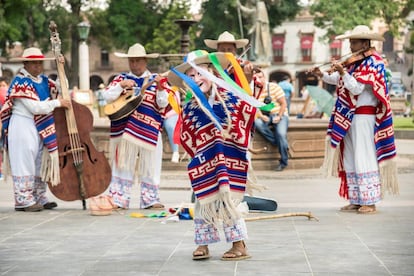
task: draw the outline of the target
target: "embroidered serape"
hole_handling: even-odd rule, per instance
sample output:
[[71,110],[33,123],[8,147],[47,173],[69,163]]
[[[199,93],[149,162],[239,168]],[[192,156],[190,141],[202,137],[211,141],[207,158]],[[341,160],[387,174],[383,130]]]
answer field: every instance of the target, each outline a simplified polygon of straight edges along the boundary
[[[41,82],[36,82],[19,72],[12,81],[9,89],[6,102],[1,111],[1,118],[5,135],[4,139],[5,147],[5,153],[8,154],[7,146],[8,142],[8,128],[10,119],[12,114],[13,100],[17,98],[24,98],[36,101],[44,101],[50,99],[53,94],[57,94],[57,90],[55,84],[44,75],[39,76]],[[54,185],[60,184],[58,152],[56,133],[53,114],[51,113],[44,115],[34,115],[34,119],[36,127],[43,142],[49,153],[49,156],[43,156],[42,161],[42,180],[49,181]]]
[[[392,193],[398,193],[398,185],[395,173],[395,166],[394,162],[388,162],[396,156],[396,151],[394,139],[394,132],[392,120],[392,114],[385,76],[385,66],[379,54],[375,52],[374,54],[366,58],[360,63],[349,67],[348,71],[358,82],[370,85],[376,98],[380,101],[376,108],[375,143],[377,159],[379,163],[383,189]],[[347,198],[348,194],[345,174],[343,166],[342,154],[343,140],[351,125],[352,120],[355,113],[357,98],[344,87],[342,77],[337,87],[337,99],[334,109],[330,118],[327,134],[328,134],[327,146],[324,165],[330,174],[341,178],[340,196]]]
[[[143,100],[133,113],[129,116],[116,121],[111,121],[110,130],[111,144],[110,148],[111,159],[115,158],[117,166],[131,171],[135,170],[137,157],[141,148],[153,151],[156,146],[163,119],[162,112],[159,112],[159,108],[156,101],[157,86],[155,82],[148,86],[144,94]],[[140,90],[147,82],[151,82],[155,77],[155,74],[150,75],[146,78],[142,77],[140,78],[130,74],[122,73],[113,80],[110,85],[112,86],[116,85],[121,81],[125,79],[131,79],[135,81]],[[123,158],[118,158],[118,156],[123,156]]]

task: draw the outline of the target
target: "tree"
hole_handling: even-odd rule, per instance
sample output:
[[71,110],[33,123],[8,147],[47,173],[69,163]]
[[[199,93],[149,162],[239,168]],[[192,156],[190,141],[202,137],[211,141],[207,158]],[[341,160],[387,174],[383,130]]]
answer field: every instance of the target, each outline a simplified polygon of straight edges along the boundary
[[[32,46],[38,44],[38,37],[45,29],[46,18],[42,0],[28,0],[24,1],[4,0],[0,4],[0,48],[5,48],[8,43],[18,41],[22,42],[24,46]],[[5,55],[7,54],[5,50]]]
[[357,25],[368,25],[375,19],[381,18],[388,26],[390,30],[395,36],[399,36],[399,27],[403,26],[403,20],[414,7],[414,0],[393,1],[385,0],[366,0],[362,1],[348,0],[337,1],[329,0],[318,0],[311,6],[310,11],[315,17],[314,22],[316,26],[327,30],[327,37],[339,34],[352,29]]
[[[239,12],[237,8],[236,0],[210,0],[202,3],[201,13],[204,15],[199,23],[200,34],[196,40],[196,47],[200,49],[206,49],[208,50],[204,44],[204,39],[216,39],[219,35],[221,33],[226,30],[234,34],[236,38],[241,38],[243,34],[247,34],[249,27],[254,22],[249,22]],[[271,28],[279,25],[285,20],[294,18],[301,9],[299,4],[300,0],[280,0],[276,1],[270,0],[265,1],[268,13]],[[246,2],[241,0],[242,5]]]
[[144,45],[153,39],[153,31],[159,24],[162,18],[162,8],[157,0],[138,1],[136,0],[118,0],[114,1],[110,1],[108,7],[106,20],[108,21],[113,40],[112,47],[126,49],[130,46],[138,42]]
[[[172,3],[168,9],[164,13],[163,19],[158,27],[154,29],[153,35],[153,39],[144,45],[148,52],[156,52],[164,54],[175,54],[180,53],[180,48],[181,28],[173,22],[178,19],[191,18],[189,12],[189,6],[185,4],[177,3]],[[190,32],[190,37],[195,36],[194,32]]]

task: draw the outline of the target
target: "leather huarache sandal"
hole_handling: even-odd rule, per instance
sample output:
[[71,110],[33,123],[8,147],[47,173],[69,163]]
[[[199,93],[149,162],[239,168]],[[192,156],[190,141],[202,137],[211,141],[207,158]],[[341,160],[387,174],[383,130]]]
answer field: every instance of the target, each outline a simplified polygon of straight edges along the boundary
[[242,244],[243,248],[240,248],[240,246],[235,246],[233,243],[233,247],[231,249],[224,253],[222,257],[221,256],[221,260],[226,261],[235,261],[247,259],[251,257],[252,256],[248,255],[244,241],[242,241]]
[[361,206],[358,210],[358,213],[361,214],[372,214],[376,213],[376,209],[375,205],[363,205],[365,206]]
[[150,210],[164,210],[165,208],[166,207],[162,204],[160,203],[156,203],[152,205],[145,208],[145,209]]
[[345,212],[357,212],[358,210],[361,206],[361,205],[350,204],[345,206],[344,206],[340,208],[340,211]]
[[201,260],[210,258],[209,251],[208,247],[206,246],[199,246],[193,253],[193,260]]

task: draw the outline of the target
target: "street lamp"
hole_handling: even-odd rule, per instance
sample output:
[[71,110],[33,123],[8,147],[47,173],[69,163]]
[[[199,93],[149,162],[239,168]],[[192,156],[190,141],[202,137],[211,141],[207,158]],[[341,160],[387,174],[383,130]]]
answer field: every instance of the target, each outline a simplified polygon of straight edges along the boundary
[[79,89],[85,91],[89,91],[90,87],[89,74],[89,49],[87,44],[86,41],[88,37],[90,28],[90,24],[88,22],[84,21],[77,25],[79,37],[81,42],[79,45]]

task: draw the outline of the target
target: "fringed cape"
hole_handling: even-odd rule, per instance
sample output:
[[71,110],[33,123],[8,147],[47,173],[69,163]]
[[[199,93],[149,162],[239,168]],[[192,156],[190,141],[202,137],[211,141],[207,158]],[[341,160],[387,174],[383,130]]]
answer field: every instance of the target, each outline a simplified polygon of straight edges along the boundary
[[[17,76],[13,80],[9,89],[7,98],[5,103],[1,110],[1,118],[4,130],[4,151],[5,155],[4,170],[5,175],[10,173],[9,167],[8,136],[8,132],[9,122],[12,115],[13,100],[17,98],[24,98],[36,101],[44,101],[54,97],[57,95],[57,90],[54,82],[50,81],[47,76],[43,75],[40,76],[41,82],[35,82],[30,77],[26,77],[23,73],[19,72]],[[34,115],[35,124],[41,138],[45,146],[45,150],[42,155],[41,174],[42,181],[50,181],[52,185],[56,185],[60,183],[60,177],[58,153],[58,149],[53,114],[52,113],[44,115]]]
[[[111,121],[110,132],[110,159],[115,161],[116,168],[124,169],[131,172],[135,172],[139,155],[142,161],[139,165],[146,168],[154,166],[148,159],[146,155],[155,150],[157,144],[158,136],[163,120],[163,112],[159,112],[159,108],[156,102],[157,85],[154,83],[146,89],[142,102],[131,115],[116,121]],[[112,81],[111,86],[116,84],[125,79],[132,79],[137,83],[138,88],[142,88],[146,83],[151,81],[156,75],[149,75],[148,78],[139,78],[130,74],[122,73]],[[149,171],[154,171],[150,169]]]
[[[376,150],[377,159],[379,163],[380,173],[382,185],[382,194],[386,191],[394,194],[398,194],[398,186],[396,165],[393,160],[396,155],[396,150],[394,140],[394,133],[390,101],[386,84],[384,63],[378,53],[374,54],[366,58],[358,65],[351,66],[348,71],[358,82],[371,85],[375,96],[380,101],[376,109],[376,118],[374,139]],[[356,108],[357,97],[344,88],[342,79],[341,78],[337,88],[337,99],[334,109],[330,118],[327,135],[325,154],[325,158],[323,166],[329,176],[340,176],[341,182],[339,193],[341,197],[348,198],[348,187],[345,173],[343,165],[343,139],[350,127]]]
[[[240,215],[235,208],[242,199],[246,188],[248,166],[247,153],[249,139],[255,116],[256,109],[228,91],[219,90],[218,92],[223,100],[225,105],[230,113],[232,122],[229,124],[223,104],[216,100],[212,107],[225,131],[221,132],[193,97],[184,107],[182,115],[183,119],[181,131],[181,145],[192,158],[188,166],[188,172],[195,195],[200,202],[202,216],[207,222],[216,223],[220,220],[227,222],[239,219]],[[223,137],[223,133],[229,131],[229,136]],[[230,124],[230,130],[227,129]]]

